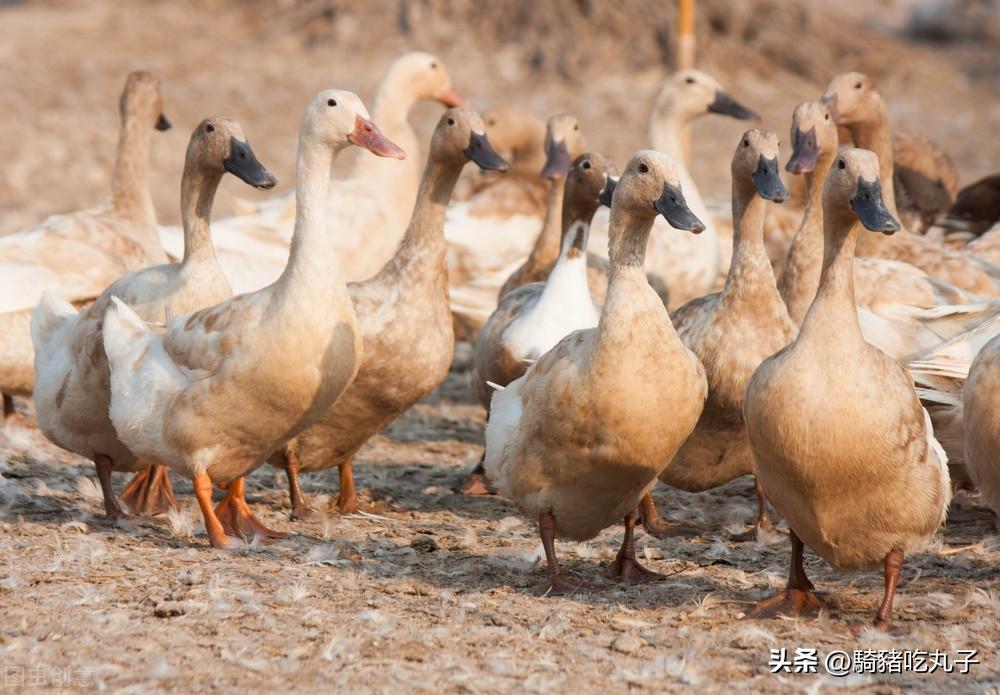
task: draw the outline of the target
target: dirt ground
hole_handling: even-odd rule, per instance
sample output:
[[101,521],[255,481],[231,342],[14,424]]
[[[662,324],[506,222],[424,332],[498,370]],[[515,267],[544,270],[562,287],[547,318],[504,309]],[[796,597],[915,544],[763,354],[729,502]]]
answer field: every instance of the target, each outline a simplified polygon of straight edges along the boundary
[[[895,613],[909,634],[893,637],[867,630],[853,636],[845,626],[870,620],[882,595],[877,573],[839,575],[811,554],[805,562],[830,611],[814,621],[747,622],[739,619],[750,605],[783,587],[788,550],[784,532],[742,545],[728,540],[752,515],[752,487],[746,479],[698,496],[659,488],[656,497],[666,515],[705,529],[695,538],[661,540],[638,533],[639,556],[668,580],[637,588],[609,583],[595,591],[558,599],[536,595],[545,573],[535,525],[502,498],[465,498],[452,491],[481,453],[483,412],[471,397],[469,347],[460,344],[454,370],[441,388],[368,444],[356,460],[357,482],[374,511],[345,518],[326,509],[337,490],[336,472],[307,476],[303,482],[320,512],[308,521],[290,522],[283,476],[265,467],[249,478],[249,500],[265,523],[289,534],[279,541],[232,552],[210,549],[187,481],[174,480],[184,510],[168,517],[113,526],[104,521],[93,467],[49,444],[33,429],[30,403],[18,402],[27,421],[0,432],[0,667],[4,691],[205,692],[209,691],[486,692],[712,692],[726,688],[769,693],[851,688],[874,692],[996,692],[1000,687],[1000,540],[995,517],[971,495],[957,494],[945,529],[924,554],[908,559]],[[622,159],[644,143],[649,99],[665,74],[671,49],[672,3],[636,0],[621,3],[431,0],[372,3],[208,0],[195,2],[0,2],[0,234],[99,199],[106,187],[115,138],[117,96],[127,69],[146,66],[161,75],[174,130],[154,138],[154,196],[162,221],[176,221],[181,163],[190,129],[205,115],[224,112],[242,121],[259,158],[290,187],[300,106],[318,88],[338,85],[370,97],[374,83],[396,54],[415,47],[434,50],[446,61],[458,89],[481,107],[514,97],[542,115],[561,109],[578,112],[594,147]],[[996,43],[924,44],[901,38],[912,3],[851,0],[712,2],[699,2],[699,62],[786,139],[790,111],[797,101],[818,96],[834,73],[859,66],[873,75],[889,98],[894,125],[938,139],[954,157],[965,183],[996,169],[1000,156],[1000,54]],[[837,650],[978,650],[970,673],[830,676],[819,663],[818,674],[770,673],[770,649]],[[695,128],[695,175],[707,194],[727,194],[729,153],[744,125],[713,117]],[[622,529],[613,527],[590,543],[557,543],[564,566],[580,578],[597,579],[615,555]],[[439,109],[421,105],[413,121],[426,129]],[[217,214],[228,195],[250,196],[248,189],[226,181]]]

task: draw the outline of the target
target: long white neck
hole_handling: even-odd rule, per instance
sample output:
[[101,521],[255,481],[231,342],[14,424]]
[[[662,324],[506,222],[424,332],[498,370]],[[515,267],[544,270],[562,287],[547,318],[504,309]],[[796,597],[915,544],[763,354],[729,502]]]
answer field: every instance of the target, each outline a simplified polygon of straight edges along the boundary
[[672,157],[676,163],[680,185],[687,204],[694,213],[706,226],[706,230],[700,235],[704,238],[714,237],[715,231],[711,216],[687,167],[682,133],[693,118],[666,107],[656,107],[650,120],[649,135],[653,148]]
[[408,121],[409,112],[418,100],[402,75],[390,72],[379,85],[371,114],[373,120],[388,139],[401,147],[407,155],[403,163],[394,159],[362,155],[355,160],[349,178],[370,184],[371,190],[383,193],[386,201],[392,195],[392,205],[409,212],[414,203],[421,176],[420,144],[416,133]]
[[[594,309],[588,285],[587,262],[586,252],[581,250],[586,248],[586,237],[589,224],[581,221],[575,221],[570,231],[563,236],[560,254],[546,282],[545,287],[539,300],[539,306],[549,303],[562,303],[567,302],[572,306],[580,305]],[[577,235],[583,235],[582,245],[573,243]],[[598,314],[594,311],[595,322]]]

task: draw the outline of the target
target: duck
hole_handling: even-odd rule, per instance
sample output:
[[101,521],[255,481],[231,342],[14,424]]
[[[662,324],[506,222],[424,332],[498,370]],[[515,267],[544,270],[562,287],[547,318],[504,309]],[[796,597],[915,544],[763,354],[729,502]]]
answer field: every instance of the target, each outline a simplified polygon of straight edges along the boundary
[[177,507],[166,470],[137,458],[118,438],[108,414],[110,399],[108,366],[102,340],[103,319],[114,297],[124,300],[146,321],[162,321],[167,314],[184,315],[227,299],[233,294],[215,256],[211,238],[210,215],[217,188],[227,171],[257,189],[272,189],[277,181],[258,161],[239,123],[223,116],[204,119],[192,133],[187,150],[181,185],[181,212],[185,234],[185,251],[181,262],[153,266],[130,272],[106,288],[91,305],[78,312],[69,301],[48,290],[33,312],[31,324],[36,374],[34,397],[39,428],[52,442],[95,463],[108,519],[116,520],[125,516],[111,487],[111,471],[140,471],[122,497],[132,513],[155,515]]
[[997,451],[1000,440],[1000,420],[996,407],[1000,377],[1000,334],[985,344],[975,357],[962,390],[965,460],[965,464],[972,480],[980,491],[984,503],[1000,516],[1000,456]]
[[[863,332],[867,340],[902,363],[915,359],[948,338],[965,331],[1000,310],[996,302],[938,279],[907,263],[880,257],[857,257],[854,263],[855,297]],[[802,102],[793,111],[791,130],[793,152],[786,166],[788,172],[805,177],[807,198],[800,225],[789,251],[777,286],[793,321],[800,325],[818,289],[823,257],[823,219],[822,196],[824,178],[838,150],[837,128],[826,105],[821,102]]]
[[921,406],[911,377],[897,362],[864,340],[854,301],[854,256],[859,233],[893,234],[901,230],[882,195],[879,157],[872,151],[850,148],[838,154],[824,183],[823,198],[825,252],[819,289],[794,341],[761,364],[748,384],[744,401],[744,417],[757,475],[773,506],[788,522],[792,551],[787,589],[773,598],[760,602],[746,617],[753,619],[806,615],[822,608],[802,564],[806,545],[838,571],[884,568],[885,592],[873,622],[875,629],[891,631],[893,599],[906,554],[918,550],[943,523],[951,497],[946,455],[934,437],[927,412]]
[[[361,362],[362,338],[332,238],[337,234],[327,223],[328,187],[334,158],[349,145],[357,145],[378,156],[402,159],[406,154],[379,131],[359,97],[348,91],[332,89],[319,92],[309,101],[301,122],[297,160],[295,229],[286,269],[275,282],[253,293],[240,295],[168,322],[162,333],[154,330],[117,296],[105,315],[102,335],[110,372],[110,418],[121,441],[138,457],[162,465],[192,480],[211,546],[228,549],[244,544],[246,538],[278,536],[256,519],[245,500],[243,477],[267,461],[268,457],[322,416],[353,380]],[[212,483],[229,485],[225,499],[213,510]],[[237,530],[236,536],[226,532],[227,526]]]
[[947,212],[956,199],[959,179],[957,168],[949,155],[935,142],[925,137],[911,133],[897,132],[892,139],[892,147],[894,167],[893,187],[898,196],[900,220],[904,227],[917,234],[924,234],[941,215]]
[[[884,177],[884,197],[890,213],[897,217],[897,211],[893,180],[894,165],[891,133],[887,118],[885,101],[870,78],[859,71],[837,75],[831,82],[821,100],[826,104],[835,123],[848,129],[856,146],[877,152]],[[861,256],[890,258],[908,263],[939,279],[945,280],[958,287],[991,298],[1000,297],[1000,286],[996,283],[1000,275],[999,269],[968,254],[944,248],[928,239],[908,232],[883,238],[867,235],[859,240],[858,251]]]
[[[393,254],[406,228],[417,191],[421,172],[419,161],[388,162],[369,157],[357,158],[346,177],[331,182],[327,211],[331,225],[343,231],[334,241],[347,281],[366,279],[378,271]],[[220,262],[235,292],[239,294],[255,291],[275,281],[284,270],[296,212],[296,197],[291,192],[255,206],[238,205],[245,213],[218,220],[213,225],[213,234]],[[384,125],[386,137],[407,152],[419,151],[419,139],[407,119],[414,106],[421,101],[434,101],[449,107],[465,104],[454,88],[445,64],[437,56],[424,52],[410,52],[394,61],[376,89],[373,113],[374,122]],[[163,227],[161,231],[164,245],[172,256],[179,257],[183,246],[183,233],[179,227]]]
[[[542,280],[520,286],[501,296],[498,306],[477,336],[475,344],[476,393],[488,417],[493,385],[505,386],[524,374],[529,365],[572,331],[597,327],[599,313],[591,293],[588,260],[586,251],[590,222],[599,205],[609,205],[615,181],[613,164],[609,158],[599,153],[584,153],[575,159],[567,173],[561,211],[562,229],[559,255],[551,272]],[[463,484],[460,492],[471,495],[492,494],[495,490],[486,475],[482,457]]]
[[510,165],[492,149],[481,116],[471,108],[448,109],[435,128],[424,174],[408,229],[394,257],[372,279],[347,285],[365,349],[357,376],[341,397],[310,426],[287,443],[280,456],[272,457],[272,464],[285,468],[289,484],[293,518],[306,516],[309,507],[301,488],[299,474],[339,467],[340,490],[336,506],[341,513],[355,513],[358,508],[351,461],[359,449],[370,438],[435,389],[446,378],[453,359],[454,337],[448,298],[448,272],[443,225],[450,197],[464,165],[470,161],[485,171],[505,171]]
[[156,234],[156,214],[149,188],[148,177],[152,132],[169,130],[171,124],[164,114],[160,82],[151,72],[135,71],[128,74],[119,102],[121,124],[109,196],[95,207],[80,211],[50,216],[34,227],[0,236],[0,391],[3,395],[4,420],[17,419],[13,396],[31,397],[35,377],[30,325],[32,311],[46,288],[56,291],[75,305],[82,306],[94,300],[105,287],[125,273],[167,259]]
[[524,375],[493,394],[486,434],[485,470],[501,492],[529,516],[537,519],[548,566],[548,580],[542,591],[552,594],[577,590],[579,584],[562,573],[554,549],[556,536],[585,541],[619,520],[624,520],[626,536],[610,573],[628,581],[646,581],[659,576],[640,565],[635,556],[634,537],[638,503],[696,425],[708,390],[703,366],[678,337],[663,302],[648,283],[643,267],[648,239],[656,214],[663,214],[674,229],[702,233],[704,226],[684,200],[679,165],[669,156],[654,150],[641,150],[630,159],[614,191],[611,203],[608,294],[597,327],[571,332],[535,362]]
[[[739,140],[731,163],[734,241],[731,263],[723,290],[691,301],[672,312],[670,318],[682,342],[703,362],[709,387],[708,396],[695,429],[658,477],[661,482],[694,493],[717,487],[743,475],[753,475],[753,463],[741,410],[746,386],[759,364],[794,340],[797,330],[779,293],[763,239],[764,221],[768,202],[783,203],[789,193],[780,179],[778,157],[779,144],[777,134],[763,129],[749,129]],[[687,528],[661,521],[650,495],[642,499],[643,524],[648,532],[661,536],[686,532]],[[737,537],[742,540],[755,539],[758,529],[774,529],[768,515],[763,488],[757,482],[758,515],[752,531]]]

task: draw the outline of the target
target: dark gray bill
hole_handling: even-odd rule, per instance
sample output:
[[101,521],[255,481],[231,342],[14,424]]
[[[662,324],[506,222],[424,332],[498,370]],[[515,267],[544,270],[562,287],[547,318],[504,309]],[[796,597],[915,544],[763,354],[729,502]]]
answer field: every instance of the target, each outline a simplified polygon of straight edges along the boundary
[[269,173],[257,159],[248,142],[242,142],[231,136],[229,154],[223,163],[225,170],[252,186],[262,189],[272,189],[277,182],[274,176]]
[[900,224],[890,213],[886,207],[882,196],[881,187],[879,178],[869,182],[859,177],[856,192],[850,203],[853,210],[862,224],[870,231],[891,235],[901,228]]
[[160,131],[164,131],[168,130],[172,127],[170,121],[161,112],[155,125],[155,128]]
[[612,203],[613,195],[614,191],[619,179],[617,177],[608,175],[605,180],[605,184],[601,192],[598,197],[598,202],[602,205],[610,208]]
[[778,203],[784,202],[788,197],[788,192],[778,174],[778,158],[767,159],[760,154],[757,167],[752,175],[752,179],[760,195],[766,199]]
[[786,167],[786,171],[796,175],[814,171],[820,154],[814,126],[805,132],[797,128],[794,136],[793,151]]
[[727,115],[742,120],[759,120],[759,115],[755,112],[747,108],[721,90],[716,90],[714,100],[708,107],[709,112]]
[[654,209],[665,218],[670,225],[676,229],[690,231],[694,233],[701,233],[705,228],[704,223],[695,216],[688,206],[679,186],[673,186],[665,183],[662,194],[653,204]]
[[564,141],[546,143],[546,161],[540,173],[541,177],[547,179],[553,179],[565,177],[571,168],[572,161],[566,145]]
[[470,136],[470,141],[468,146],[463,152],[467,158],[476,164],[483,170],[489,171],[493,170],[505,172],[510,169],[509,163],[500,156],[491,146],[485,133],[477,133],[473,132]]

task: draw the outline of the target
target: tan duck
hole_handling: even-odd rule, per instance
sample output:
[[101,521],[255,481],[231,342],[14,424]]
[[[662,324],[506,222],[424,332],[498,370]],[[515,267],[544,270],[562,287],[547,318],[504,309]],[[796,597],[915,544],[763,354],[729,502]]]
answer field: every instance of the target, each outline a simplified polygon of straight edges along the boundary
[[163,114],[159,81],[151,73],[139,71],[128,75],[119,103],[121,125],[109,198],[89,210],[51,216],[35,227],[0,237],[0,390],[3,394],[3,411],[6,418],[15,414],[12,395],[31,396],[34,383],[34,357],[31,340],[30,315],[46,288],[55,291],[77,306],[90,302],[111,283],[128,271],[167,260],[157,236],[155,211],[148,185],[149,154],[153,129],[166,130],[171,126]]
[[972,364],[963,389],[965,448],[965,463],[971,478],[981,492],[983,500],[996,514],[1000,515],[1000,409],[996,406],[1000,398],[1000,336],[996,336],[981,349]]
[[[353,380],[361,361],[362,340],[350,297],[340,271],[337,250],[331,242],[337,231],[327,229],[328,188],[334,156],[352,143],[379,155],[401,158],[404,153],[377,131],[360,99],[351,92],[327,89],[310,100],[300,126],[296,188],[296,222],[287,269],[274,284],[169,322],[162,334],[153,331],[118,298],[104,319],[103,338],[111,375],[111,419],[122,442],[138,457],[166,466],[192,480],[210,540],[214,547],[229,547],[242,541],[228,534],[220,516],[242,536],[273,535],[252,514],[244,499],[242,477],[264,463],[268,457],[322,416]],[[232,483],[219,509],[211,506],[211,483]]]
[[468,109],[451,109],[443,115],[432,136],[429,156],[409,227],[395,255],[372,280],[348,285],[364,344],[364,353],[358,375],[343,395],[311,426],[286,445],[282,463],[288,475],[294,516],[303,516],[307,507],[299,482],[299,473],[339,467],[341,485],[337,508],[345,514],[358,510],[352,472],[352,458],[367,440],[431,392],[445,379],[452,361],[454,341],[448,298],[448,272],[443,228],[446,207],[463,166],[470,160],[485,170],[503,171],[509,166],[490,146],[480,114]]
[[[614,182],[612,164],[601,154],[585,153],[577,158],[567,174],[561,212],[562,226],[561,251],[553,269],[544,280],[520,286],[503,295],[498,306],[477,336],[475,346],[476,386],[480,401],[488,413],[493,389],[489,384],[504,386],[524,374],[529,365],[572,331],[596,327],[599,316],[589,285],[589,269],[586,245],[591,219],[601,204],[609,204]],[[482,458],[461,487],[464,494],[492,494],[494,490],[486,475]]]
[[[406,228],[416,195],[421,173],[419,156],[402,164],[365,156],[355,160],[347,176],[330,182],[327,210],[330,225],[342,231],[332,241],[337,247],[346,280],[363,280],[373,276],[393,254]],[[296,198],[291,192],[251,207],[252,212],[218,220],[213,225],[213,235],[220,262],[236,294],[251,292],[275,281],[284,270],[295,220]],[[424,52],[410,52],[394,61],[376,88],[372,119],[383,128],[386,137],[411,155],[419,152],[419,140],[408,119],[411,110],[421,101],[435,101],[450,107],[464,104],[455,92],[446,67],[438,57]],[[178,227],[162,227],[163,244],[174,257],[181,257],[183,233]]]
[[626,535],[611,573],[635,582],[656,577],[636,561],[633,538],[636,506],[695,426],[706,396],[705,371],[695,355],[680,340],[658,295],[649,285],[642,265],[655,215],[663,213],[673,228],[700,232],[704,227],[684,202],[677,164],[660,152],[645,150],[634,154],[615,189],[611,209],[609,258],[611,269],[607,298],[597,328],[572,332],[546,353],[521,377],[494,395],[486,435],[485,468],[502,493],[538,522],[549,570],[548,592],[573,590],[579,585],[562,574],[553,548],[556,535],[585,541],[617,521],[625,519]]
[[932,537],[944,519],[951,495],[945,455],[933,437],[928,416],[919,403],[911,377],[896,362],[865,341],[860,330],[854,298],[854,256],[858,234],[897,232],[901,227],[888,211],[881,195],[878,157],[870,151],[849,148],[837,156],[825,182],[823,197],[825,253],[819,290],[794,342],[760,365],[746,389],[744,414],[757,475],[777,511],[787,520],[791,533],[792,554],[787,590],[760,604],[748,616],[754,618],[805,614],[821,607],[803,568],[803,548],[807,545],[839,571],[885,567],[885,595],[873,623],[878,629],[890,630],[893,598],[905,555]]
[[[734,239],[732,260],[723,290],[688,302],[670,315],[680,339],[703,362],[709,387],[708,397],[695,430],[660,475],[660,481],[684,490],[695,492],[718,487],[738,477],[753,474],[753,463],[742,415],[743,396],[749,379],[762,361],[790,343],[797,331],[779,294],[763,238],[764,222],[768,201],[782,203],[789,195],[778,174],[778,138],[773,132],[752,128],[741,137],[731,163]],[[665,536],[679,529],[659,520],[650,495],[643,499],[643,522],[648,532]],[[771,528],[763,491],[757,484],[758,516],[752,531],[742,537],[754,538],[758,527]]]
[[[136,471],[147,467],[149,463],[136,458],[118,438],[108,414],[110,401],[109,372],[102,340],[102,320],[114,297],[127,302],[145,320],[159,322],[169,315],[184,315],[227,299],[232,293],[214,254],[209,223],[213,201],[222,176],[228,171],[256,188],[272,189],[276,181],[257,160],[238,122],[218,117],[203,120],[191,135],[181,185],[181,211],[185,233],[185,254],[180,263],[153,266],[127,274],[102,292],[95,302],[78,313],[65,299],[47,291],[32,316],[36,379],[34,393],[38,424],[47,437],[62,447],[95,462],[109,519],[123,516],[111,486],[111,471]],[[123,497],[131,512],[154,515],[176,506],[165,469],[154,465],[136,477]]]
[[892,142],[894,169],[894,191],[897,195],[900,218],[905,227],[915,233],[922,234],[943,214],[947,212],[958,194],[958,171],[948,154],[936,143],[924,137],[909,133],[895,133]]
[[[858,71],[835,76],[821,100],[826,103],[835,122],[848,128],[856,146],[874,151],[878,156],[883,175],[884,197],[890,213],[896,215],[896,201],[893,182],[893,155],[891,134],[886,113],[885,102],[870,78]],[[935,277],[946,281],[958,287],[989,297],[1000,297],[1000,287],[997,283],[1000,271],[968,254],[945,249],[931,240],[907,232],[887,237],[867,235],[859,239],[858,252],[861,256],[890,258],[908,263]]]

